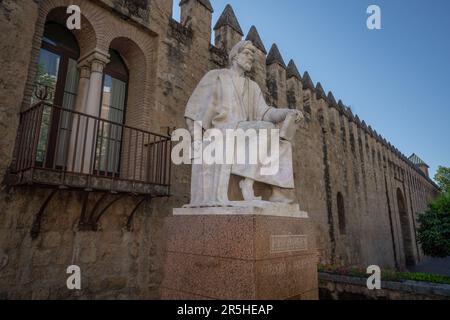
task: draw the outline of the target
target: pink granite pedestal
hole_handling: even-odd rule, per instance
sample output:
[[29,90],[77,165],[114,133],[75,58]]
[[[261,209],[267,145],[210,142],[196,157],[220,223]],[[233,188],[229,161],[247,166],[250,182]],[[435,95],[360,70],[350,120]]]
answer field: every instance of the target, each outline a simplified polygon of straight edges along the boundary
[[295,214],[286,211],[287,218],[281,212],[265,214],[263,209],[247,208],[236,209],[214,208],[214,215],[207,215],[208,208],[190,209],[176,209],[174,217],[167,218],[165,226],[168,236],[164,276],[161,288],[161,299],[175,299],[264,300],[269,299],[280,300],[289,299],[312,300],[318,299],[318,277],[317,270],[318,256],[316,251],[312,224],[305,213]]

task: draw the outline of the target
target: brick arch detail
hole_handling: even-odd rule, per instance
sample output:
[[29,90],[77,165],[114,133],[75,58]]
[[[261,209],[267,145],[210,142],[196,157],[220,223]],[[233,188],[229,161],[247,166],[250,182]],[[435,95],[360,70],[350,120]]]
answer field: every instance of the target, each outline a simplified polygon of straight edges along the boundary
[[101,37],[105,33],[104,29],[105,27],[103,21],[106,17],[102,13],[102,9],[87,1],[59,0],[43,0],[39,5],[37,21],[36,21],[31,54],[31,59],[28,72],[27,83],[25,87],[24,98],[22,106],[22,111],[29,107],[33,90],[33,86],[36,75],[40,49],[46,21],[50,13],[57,8],[66,8],[70,5],[77,5],[80,7],[82,19],[82,32],[73,32],[81,49],[80,57],[97,48],[97,39]]
[[154,124],[152,121],[152,102],[154,100],[156,72],[157,46],[157,38],[150,35],[142,31],[131,25],[124,25],[114,21],[109,27],[109,31],[101,41],[101,46],[107,53],[111,47],[119,52],[127,65],[130,75],[128,91],[127,112],[126,120],[127,124],[145,130],[149,130]]
[[129,89],[129,93],[134,91],[139,93],[138,96],[129,95],[130,113],[127,118],[127,124],[147,130],[153,126],[152,107],[156,85],[157,36],[149,30],[145,30],[131,23],[125,23],[118,17],[92,2],[76,0],[43,0],[40,4],[38,17],[33,42],[32,52],[22,109],[24,110],[29,107],[37,68],[37,63],[45,24],[50,13],[57,8],[65,8],[72,4],[80,6],[82,18],[82,32],[74,32],[80,47],[80,59],[95,51],[107,53],[112,46],[118,50],[132,69],[130,83],[136,83],[141,88],[137,90]]
[[116,50],[124,60],[129,72],[126,118],[127,125],[147,130],[149,125],[147,115],[150,111],[146,107],[151,99],[150,95],[152,91],[149,87],[152,81],[153,75],[152,70],[149,70],[149,61],[147,61],[148,57],[136,42],[128,38],[123,37],[119,37],[110,42],[110,48]]

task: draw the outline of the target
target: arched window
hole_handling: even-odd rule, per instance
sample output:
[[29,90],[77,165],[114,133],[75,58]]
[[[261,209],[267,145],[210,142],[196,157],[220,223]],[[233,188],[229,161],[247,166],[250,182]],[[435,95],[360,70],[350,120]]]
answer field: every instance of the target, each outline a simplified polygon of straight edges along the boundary
[[117,51],[110,49],[110,63],[107,64],[104,70],[102,100],[100,111],[100,118],[107,121],[102,121],[99,127],[97,144],[96,167],[97,171],[105,175],[118,175],[120,168],[120,157],[122,145],[122,137],[123,133],[122,126],[125,122],[125,116],[129,73],[125,63]]
[[337,200],[338,218],[339,228],[340,234],[346,234],[346,223],[345,210],[344,199],[341,193],[339,192],[337,195]]
[[[77,41],[71,32],[63,26],[53,22],[47,22],[44,29],[44,33],[40,51],[35,88],[40,89],[45,88],[51,94],[47,96],[46,103],[67,109],[74,109],[76,97],[78,91],[79,73],[77,66],[77,61],[80,55],[80,50]],[[39,141],[36,157],[36,162],[42,166],[50,167],[59,166],[65,166],[65,161],[64,156],[68,147],[70,136],[71,115],[58,109],[53,109],[48,105],[43,112]],[[39,102],[33,98],[32,103]]]

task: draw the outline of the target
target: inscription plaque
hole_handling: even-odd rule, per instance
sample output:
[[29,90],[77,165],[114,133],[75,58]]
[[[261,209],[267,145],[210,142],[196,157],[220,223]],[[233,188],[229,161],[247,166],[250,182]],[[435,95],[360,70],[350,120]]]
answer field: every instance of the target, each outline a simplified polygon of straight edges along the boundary
[[307,235],[272,235],[270,242],[271,242],[270,249],[271,253],[281,253],[285,252],[304,251],[308,251],[307,240]]

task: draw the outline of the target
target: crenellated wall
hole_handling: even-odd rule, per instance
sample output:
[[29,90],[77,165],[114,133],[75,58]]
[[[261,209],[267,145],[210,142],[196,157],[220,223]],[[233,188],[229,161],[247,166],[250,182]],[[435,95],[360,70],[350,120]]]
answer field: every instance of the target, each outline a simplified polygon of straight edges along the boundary
[[[332,93],[326,94],[320,83],[314,84],[307,71],[302,78],[293,60],[286,66],[277,46],[273,44],[268,55],[256,29],[253,25],[246,38],[254,43],[257,48],[255,65],[249,76],[258,83],[266,95],[268,104],[278,107],[297,108],[305,113],[307,119],[298,134],[295,144],[295,178],[298,198],[302,208],[308,211],[316,222],[318,242],[322,253],[322,263],[351,264],[376,264],[394,267],[404,267],[406,263],[404,233],[409,230],[410,236],[406,235],[410,253],[415,263],[424,257],[416,240],[417,215],[426,208],[427,202],[439,192],[437,186],[403,155],[341,102],[337,103]],[[241,28],[231,7],[227,5],[216,26],[216,45],[210,48],[211,62],[210,69],[226,67],[227,63],[226,55],[233,45],[242,39]],[[398,189],[404,199],[406,218],[401,219],[398,200]],[[338,213],[337,193],[343,196],[345,213]],[[224,45],[219,39],[231,39]],[[340,223],[339,216],[346,221]]]
[[[150,131],[164,133],[170,128],[184,127],[184,108],[192,92],[203,76],[210,70],[228,66],[228,52],[244,35],[232,7],[228,5],[213,29],[212,18],[213,8],[208,0],[181,0],[181,22],[172,19],[172,1],[162,0],[135,1],[121,0],[47,0],[29,4],[29,0],[0,1],[0,22],[4,47],[1,53],[0,96],[0,173],[3,180],[0,191],[0,261],[7,263],[0,265],[0,298],[158,298],[166,236],[163,222],[173,209],[189,202],[190,166],[172,166],[172,197],[151,201],[138,210],[131,231],[124,229],[128,214],[137,201],[132,195],[113,205],[101,220],[99,232],[88,232],[77,229],[83,197],[79,191],[62,191],[52,200],[43,219],[41,235],[34,241],[29,236],[34,217],[49,191],[35,187],[11,188],[6,181],[8,167],[11,163],[20,112],[29,99],[43,27],[47,12],[74,3],[88,9],[83,18],[96,36],[96,42],[92,49],[92,37],[77,37],[81,48],[88,51],[99,46],[104,51],[111,43],[129,59],[135,81],[131,85],[135,93],[129,100],[131,104],[129,123]],[[257,48],[255,65],[249,76],[259,84],[271,106],[301,109],[306,118],[295,138],[294,156],[296,195],[302,209],[308,212],[316,227],[316,236],[322,264],[330,264],[367,266],[372,264],[401,268],[408,262],[417,262],[424,257],[417,240],[417,216],[438,192],[437,186],[371,127],[366,124],[330,92],[326,95],[320,83],[314,84],[308,72],[301,75],[292,59],[287,65],[275,44],[268,54],[255,26],[245,38],[253,42]],[[85,290],[75,293],[65,290],[66,269],[71,264],[81,265]],[[88,203],[90,208],[99,196],[94,194]],[[232,193],[237,193],[236,183],[232,183]],[[140,68],[139,61],[145,61],[146,68]],[[213,30],[215,42],[211,44]]]
[[[302,78],[293,60],[286,66],[277,45],[273,44],[267,56],[263,56],[264,46],[254,25],[245,39],[253,41],[258,50],[255,65],[250,77],[255,80],[266,94],[268,104],[277,107],[297,108],[305,113],[306,120],[298,135],[295,144],[295,177],[299,202],[304,209],[308,211],[316,222],[318,242],[322,253],[322,262],[345,265],[354,264],[376,264],[399,268],[404,267],[408,259],[414,263],[424,258],[417,240],[417,215],[426,208],[427,202],[439,192],[437,186],[403,155],[341,102],[337,103],[331,91],[327,95],[319,81],[315,86],[307,71]],[[342,197],[344,205],[342,211],[338,209],[337,196],[339,192]],[[422,190],[418,194],[413,188],[418,185]],[[237,21],[236,17],[226,20],[233,24]],[[227,6],[224,15],[229,15],[230,10]],[[265,80],[262,73],[266,69]],[[224,67],[217,63],[216,68]]]

